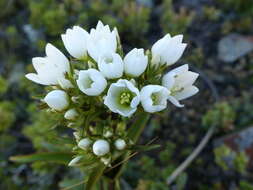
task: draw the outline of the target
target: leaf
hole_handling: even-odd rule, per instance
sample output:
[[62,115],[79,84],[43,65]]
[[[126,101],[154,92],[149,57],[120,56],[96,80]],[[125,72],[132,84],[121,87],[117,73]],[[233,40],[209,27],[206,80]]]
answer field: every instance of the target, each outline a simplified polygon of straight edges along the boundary
[[130,128],[129,127],[128,133],[128,137],[134,141],[135,142],[137,141],[143,130],[146,125],[147,122],[150,116],[151,115],[145,112],[139,113],[136,118],[137,118]]
[[53,162],[61,164],[65,164],[67,165],[72,158],[73,155],[71,153],[59,152],[45,152],[43,153],[36,153],[28,155],[13,156],[11,157],[10,158],[11,161],[22,163],[26,163],[40,161],[44,161]]
[[137,145],[130,148],[130,150],[139,152],[142,151],[148,151],[159,148],[161,146],[159,144],[156,144],[152,145]]
[[98,167],[94,168],[90,175],[86,186],[86,190],[92,190],[92,189],[94,186],[98,181],[103,174],[103,172],[106,167],[105,165],[101,163]]

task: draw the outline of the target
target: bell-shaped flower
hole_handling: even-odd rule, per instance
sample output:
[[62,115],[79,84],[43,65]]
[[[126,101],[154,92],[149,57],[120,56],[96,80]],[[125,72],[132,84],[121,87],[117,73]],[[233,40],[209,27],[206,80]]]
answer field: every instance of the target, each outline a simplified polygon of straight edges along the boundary
[[112,83],[110,87],[104,100],[104,104],[113,112],[118,113],[123,116],[126,117],[130,117],[137,109],[138,104],[140,103],[140,95],[139,91],[130,81],[122,79],[119,79],[116,83]]
[[96,27],[96,29],[91,29],[90,34],[88,40],[88,44],[87,46],[89,55],[97,62],[100,56],[102,56],[106,54],[110,54],[116,52],[117,46],[116,32],[115,30],[111,31],[108,25],[102,25],[104,24],[100,21],[99,21]]
[[106,54],[100,57],[98,63],[98,67],[100,71],[106,78],[111,79],[120,78],[123,74],[124,64],[122,59],[119,54],[115,53],[110,53],[112,54]]
[[152,52],[152,63],[157,64],[167,64],[168,66],[174,64],[175,62],[179,60],[179,59],[182,55],[185,49],[187,44],[183,43],[182,44],[183,36],[184,35],[177,35],[173,37],[170,36],[170,34],[168,34],[163,37],[163,38],[159,40],[153,45],[151,50]]
[[129,76],[133,77],[137,77],[141,75],[145,70],[147,66],[148,62],[148,58],[144,53],[144,49],[139,49],[135,48],[132,50],[125,56],[124,61],[124,72]]
[[68,94],[64,91],[60,90],[54,90],[50,92],[49,92],[44,99],[44,100],[50,108],[51,108],[58,111],[62,111],[66,109],[69,105],[69,98]]
[[110,150],[110,146],[109,143],[105,140],[101,139],[96,141],[95,142],[93,145],[93,153],[98,156],[103,156],[107,154],[107,152],[108,154]]
[[145,111],[151,113],[158,112],[165,109],[167,106],[167,102],[169,94],[170,93],[168,89],[162,86],[158,85],[148,85],[143,87],[140,93],[141,97],[141,103]]
[[84,93],[89,96],[95,96],[99,95],[103,92],[107,85],[107,82],[103,75],[98,71],[95,69],[89,69],[87,70],[81,70],[78,77],[77,84],[80,90]]
[[70,67],[68,59],[64,56],[64,54],[55,47],[49,43],[48,42],[45,49],[46,53],[46,57],[36,57],[32,59],[33,66],[37,73],[30,73],[26,75],[27,78],[32,81],[43,85],[59,85],[63,88],[66,89],[72,87],[72,84],[65,78],[65,74],[69,72],[70,71]]
[[79,115],[77,111],[75,110],[77,109],[71,108],[73,109],[69,109],[69,110],[65,112],[64,117],[65,119],[69,120],[73,120]]
[[82,59],[83,57],[87,55],[87,42],[89,35],[89,33],[82,28],[78,26],[75,26],[71,29],[67,29],[66,33],[61,35],[65,48],[66,48],[70,55],[78,59]]
[[187,98],[196,94],[199,90],[196,86],[193,85],[197,78],[198,78],[199,74],[189,71],[188,63],[179,67],[172,70],[163,76],[162,81],[162,85],[167,88],[171,92],[169,98],[170,101],[175,105],[179,107],[183,107],[184,106],[179,103],[179,101]]

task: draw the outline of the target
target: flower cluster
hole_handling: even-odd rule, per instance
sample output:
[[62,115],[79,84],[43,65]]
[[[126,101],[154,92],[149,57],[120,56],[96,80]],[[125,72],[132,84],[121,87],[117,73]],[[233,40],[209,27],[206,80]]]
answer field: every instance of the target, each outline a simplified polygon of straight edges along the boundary
[[114,153],[122,151],[131,146],[131,139],[127,139],[125,127],[124,118],[129,118],[137,111],[144,111],[150,113],[154,113],[166,109],[168,100],[178,107],[184,107],[179,101],[187,98],[197,93],[199,89],[193,85],[199,74],[189,71],[188,65],[183,65],[165,73],[168,67],[178,61],[186,48],[186,44],[182,43],[183,35],[177,35],[172,37],[168,34],[156,42],[152,47],[151,51],[147,50],[134,48],[124,56],[117,29],[112,30],[106,25],[99,21],[95,29],[92,29],[88,32],[79,26],[75,26],[71,29],[67,29],[66,33],[61,35],[64,45],[66,49],[72,57],[70,59],[66,58],[64,54],[51,44],[47,44],[45,50],[46,56],[33,58],[32,61],[36,73],[30,73],[26,75],[27,78],[39,84],[51,86],[51,90],[42,101],[54,112],[64,115],[67,125],[75,130],[74,134],[76,138],[78,145],[74,150],[77,156],[68,164],[71,166],[81,162],[83,158],[83,151],[90,155],[94,161],[98,159],[107,165],[112,161]]

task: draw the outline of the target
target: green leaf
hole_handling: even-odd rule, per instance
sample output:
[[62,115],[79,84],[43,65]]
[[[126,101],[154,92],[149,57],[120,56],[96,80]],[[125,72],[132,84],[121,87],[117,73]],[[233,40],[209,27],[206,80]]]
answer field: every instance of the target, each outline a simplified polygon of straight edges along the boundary
[[90,175],[86,186],[86,190],[92,190],[94,186],[98,181],[103,174],[103,172],[106,167],[105,165],[101,163],[98,167],[94,168]]
[[43,153],[36,153],[28,155],[13,156],[11,157],[10,158],[11,161],[22,163],[26,163],[40,161],[44,161],[53,162],[61,164],[65,164],[67,165],[72,158],[73,155],[71,153],[59,152],[45,152]]
[[143,113],[139,113],[136,118],[137,118],[130,128],[129,127],[128,133],[128,137],[134,141],[135,142],[137,141],[143,130],[146,125],[148,120],[149,120],[150,114],[149,114],[145,112],[141,112]]
[[139,152],[142,151],[148,151],[159,148],[161,146],[159,144],[156,144],[152,145],[136,145],[130,148],[130,150]]

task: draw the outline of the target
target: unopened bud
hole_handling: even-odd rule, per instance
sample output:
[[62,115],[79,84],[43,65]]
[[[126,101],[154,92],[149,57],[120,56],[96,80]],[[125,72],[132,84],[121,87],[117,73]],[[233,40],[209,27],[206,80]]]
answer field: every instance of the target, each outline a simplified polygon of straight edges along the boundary
[[98,156],[102,156],[106,154],[110,151],[110,147],[109,143],[105,140],[100,139],[102,140],[97,140],[93,145],[93,150],[94,154]]
[[123,150],[126,146],[126,142],[122,139],[117,139],[114,144],[117,149],[119,150]]

